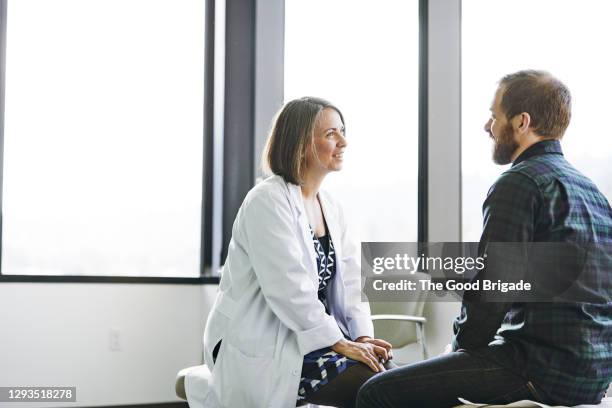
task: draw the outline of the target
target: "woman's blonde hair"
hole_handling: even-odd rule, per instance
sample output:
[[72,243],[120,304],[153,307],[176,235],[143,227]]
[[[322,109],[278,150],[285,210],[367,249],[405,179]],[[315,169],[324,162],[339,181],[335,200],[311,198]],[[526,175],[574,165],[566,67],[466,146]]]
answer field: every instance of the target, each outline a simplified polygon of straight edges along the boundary
[[263,154],[262,161],[264,171],[282,176],[285,181],[299,185],[303,182],[302,177],[306,159],[306,152],[308,148],[314,149],[313,135],[316,122],[321,112],[328,108],[334,109],[339,115],[344,126],[344,118],[339,109],[324,99],[313,97],[304,97],[287,102],[276,116]]

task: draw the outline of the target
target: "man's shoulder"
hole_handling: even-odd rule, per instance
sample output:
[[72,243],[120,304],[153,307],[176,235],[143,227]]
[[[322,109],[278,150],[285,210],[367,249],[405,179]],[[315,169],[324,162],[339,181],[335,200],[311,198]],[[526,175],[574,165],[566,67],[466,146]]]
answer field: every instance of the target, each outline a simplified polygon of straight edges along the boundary
[[494,192],[497,195],[503,195],[512,196],[516,194],[524,194],[528,192],[537,193],[539,189],[537,181],[532,176],[529,172],[522,171],[513,167],[502,173],[491,187],[488,195],[491,196]]
[[543,154],[525,160],[509,169],[508,172],[520,174],[530,179],[538,185],[547,183],[554,179],[569,177],[578,177],[582,176],[570,163],[566,161],[563,155],[559,154]]
[[568,191],[577,192],[581,192],[588,191],[599,196],[603,196],[598,188],[592,180],[586,176],[565,159],[563,155],[555,154],[546,154],[531,158],[520,163],[508,170],[510,172],[518,173],[530,179],[543,191],[548,191],[556,185],[561,183]]
[[556,184],[555,181],[562,181],[563,184],[572,184],[572,180],[576,181],[581,180],[583,184],[587,179],[559,154],[544,154],[529,158],[513,166],[502,173],[490,190],[489,193],[497,190],[506,192],[511,195],[514,191],[519,196],[523,196],[529,194],[540,194],[548,189],[548,186]]

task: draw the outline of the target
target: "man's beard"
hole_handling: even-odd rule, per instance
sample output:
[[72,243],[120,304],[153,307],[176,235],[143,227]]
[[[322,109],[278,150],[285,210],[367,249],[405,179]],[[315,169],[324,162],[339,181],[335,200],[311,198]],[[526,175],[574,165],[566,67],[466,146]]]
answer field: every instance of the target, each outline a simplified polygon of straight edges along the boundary
[[493,160],[496,164],[503,165],[509,164],[512,160],[512,156],[519,146],[517,142],[514,139],[512,124],[508,123],[502,130],[500,134],[496,140],[494,137],[493,156]]

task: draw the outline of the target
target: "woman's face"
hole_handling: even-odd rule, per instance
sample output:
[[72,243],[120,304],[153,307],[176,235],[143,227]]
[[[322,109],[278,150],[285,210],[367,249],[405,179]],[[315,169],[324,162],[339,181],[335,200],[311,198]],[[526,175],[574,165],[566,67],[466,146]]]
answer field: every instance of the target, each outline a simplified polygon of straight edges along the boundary
[[320,114],[315,126],[313,137],[313,145],[316,155],[311,151],[314,149],[307,149],[306,156],[306,171],[325,175],[326,174],[333,171],[339,171],[342,167],[344,151],[347,145],[344,130],[344,125],[338,112],[331,108],[326,108]]

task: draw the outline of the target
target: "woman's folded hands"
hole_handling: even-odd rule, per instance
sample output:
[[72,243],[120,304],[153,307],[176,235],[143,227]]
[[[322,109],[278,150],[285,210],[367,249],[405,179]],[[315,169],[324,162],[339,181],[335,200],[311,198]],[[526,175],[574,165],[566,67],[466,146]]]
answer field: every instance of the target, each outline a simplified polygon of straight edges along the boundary
[[381,339],[374,339],[367,336],[362,336],[353,341],[343,339],[337,342],[332,346],[332,350],[349,358],[363,363],[370,367],[375,372],[380,372],[385,371],[383,364],[392,358],[391,344]]

